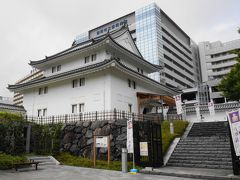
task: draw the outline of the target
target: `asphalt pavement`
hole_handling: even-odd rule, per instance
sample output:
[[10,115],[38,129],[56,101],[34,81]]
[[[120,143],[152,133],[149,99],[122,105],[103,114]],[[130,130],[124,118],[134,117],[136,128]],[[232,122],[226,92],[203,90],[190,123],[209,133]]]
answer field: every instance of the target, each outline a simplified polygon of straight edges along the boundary
[[37,171],[33,168],[21,169],[17,172],[13,170],[0,171],[0,180],[131,180],[185,180],[193,180],[189,178],[177,177],[172,177],[168,176],[156,175],[139,174],[133,175],[128,173],[124,173],[117,171],[113,171],[96,169],[76,167],[66,166],[41,166]]

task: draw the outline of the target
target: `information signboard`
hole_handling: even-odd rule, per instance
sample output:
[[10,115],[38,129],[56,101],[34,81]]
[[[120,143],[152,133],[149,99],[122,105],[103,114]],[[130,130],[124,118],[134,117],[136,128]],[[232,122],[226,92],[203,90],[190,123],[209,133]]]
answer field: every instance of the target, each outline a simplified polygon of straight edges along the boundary
[[99,148],[108,148],[108,136],[96,136],[96,147]]
[[140,142],[140,156],[148,156],[148,143],[146,142]]

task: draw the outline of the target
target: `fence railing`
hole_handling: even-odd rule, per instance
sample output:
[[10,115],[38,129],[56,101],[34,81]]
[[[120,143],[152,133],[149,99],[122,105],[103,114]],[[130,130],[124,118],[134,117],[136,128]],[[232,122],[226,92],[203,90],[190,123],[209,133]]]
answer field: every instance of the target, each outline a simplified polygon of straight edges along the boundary
[[[228,103],[216,104],[214,105],[215,111],[219,112],[224,111],[229,111],[231,110],[240,108],[240,103],[238,102],[234,102],[232,103]],[[189,113],[195,113],[196,111],[194,106],[190,106],[186,107],[186,111],[187,115]],[[199,107],[201,112],[209,112],[208,105],[200,105]],[[176,114],[176,107],[175,107],[171,109],[170,109],[168,113],[169,114]]]
[[84,121],[101,121],[105,120],[110,121],[128,119],[132,118],[133,120],[140,121],[153,120],[158,121],[162,121],[161,114],[138,114],[117,110],[113,110],[111,111],[101,111],[89,112],[74,114],[59,115],[51,116],[42,116],[38,117],[30,116],[26,116],[25,118],[27,121],[39,124],[51,124],[62,123],[64,124],[73,122]]

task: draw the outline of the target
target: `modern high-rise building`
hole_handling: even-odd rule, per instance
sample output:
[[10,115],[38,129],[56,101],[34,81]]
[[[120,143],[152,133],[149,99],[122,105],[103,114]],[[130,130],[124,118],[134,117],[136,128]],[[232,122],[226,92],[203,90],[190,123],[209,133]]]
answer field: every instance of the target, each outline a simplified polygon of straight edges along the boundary
[[182,89],[193,87],[197,85],[201,80],[200,69],[200,65],[197,46],[185,32],[161,9],[154,3],[149,5],[124,16],[102,25],[87,32],[83,33],[76,37],[73,44],[78,44],[89,39],[95,38],[103,35],[122,26],[127,25],[135,43],[143,56],[146,60],[152,63],[163,67],[161,71],[156,73],[151,74],[148,76],[171,87]]
[[236,64],[235,57],[236,59],[237,55],[232,53],[233,49],[234,50],[240,49],[240,39],[236,39],[238,40],[235,40],[223,43],[221,41],[211,42],[213,43],[207,42],[203,42],[199,43],[199,51],[201,66],[202,71],[207,73],[202,73],[202,81],[205,82],[211,80],[221,79],[223,76],[230,72],[231,67],[235,64]]
[[236,39],[238,40],[235,40],[223,43],[219,41],[210,43],[211,42],[203,42],[199,43],[199,53],[201,65],[202,75],[202,81],[206,84],[208,85],[209,89],[210,99],[211,99],[216,103],[222,103],[227,101],[227,99],[223,97],[219,91],[218,91],[217,87],[220,82],[221,78],[230,72],[230,70],[236,62],[235,59],[238,56],[231,51],[235,50],[240,49],[240,39]]
[[[39,70],[35,69],[32,69],[30,73],[24,77],[19,80],[15,83],[16,85],[19,84],[28,82],[34,79],[42,78],[43,76],[43,72]],[[14,93],[13,102],[14,105],[19,106],[23,106],[23,100],[24,96],[23,98],[24,95],[20,93]]]

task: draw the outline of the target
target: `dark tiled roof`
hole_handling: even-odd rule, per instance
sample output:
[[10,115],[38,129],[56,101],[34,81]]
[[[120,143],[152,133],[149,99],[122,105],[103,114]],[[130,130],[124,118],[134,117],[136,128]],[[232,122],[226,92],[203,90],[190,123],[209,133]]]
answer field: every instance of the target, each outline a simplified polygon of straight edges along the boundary
[[0,104],[0,110],[3,109],[15,111],[27,112],[26,111],[23,106],[18,106],[9,104],[1,103]]
[[177,93],[178,92],[174,89],[167,87],[167,86],[160,83],[142,74],[135,71],[130,68],[119,62],[119,60],[114,58],[115,59],[106,60],[102,61],[102,62],[87,66],[76,69],[66,72],[43,78],[31,81],[30,81],[26,83],[14,85],[10,85],[9,84],[8,89],[13,90],[19,88],[20,88],[31,85],[36,84],[43,82],[45,82],[53,79],[57,79],[63,77],[64,77],[89,70],[94,69],[98,67],[101,67],[107,64],[110,64],[111,62],[115,62],[123,68],[130,71],[136,75],[140,76],[149,80],[152,82],[170,90]]
[[[139,53],[139,55],[136,54],[130,51],[116,42],[111,36],[112,35],[120,31],[125,30],[124,33],[127,31],[129,33],[130,33],[128,28],[126,27],[122,27],[122,28],[99,37],[83,42],[65,50],[58,53],[54,55],[47,57],[44,59],[37,61],[30,61],[30,63],[29,64],[34,66],[54,59],[71,53],[78,51],[91,46],[99,43],[108,38],[110,38],[114,44],[115,44],[121,48],[132,54],[136,57],[141,59],[143,61],[151,65],[151,66],[155,66],[156,68],[160,68],[156,65],[154,65],[144,59],[143,58],[134,41],[133,41],[136,48]],[[131,35],[130,35],[132,40],[133,40]]]
[[46,58],[38,61],[30,61],[29,65],[35,65],[43,63],[59,57],[72,53],[85,48],[93,45],[96,44],[102,40],[102,39],[100,40],[95,40],[97,41],[91,40],[89,40],[84,42],[71,47],[65,50],[51,56],[46,56]]
[[80,72],[95,68],[96,67],[101,67],[101,66],[106,64],[111,61],[109,60],[105,60],[99,63],[94,64],[87,66],[86,66],[76,69],[61,73],[47,77],[45,77],[38,79],[30,81],[25,83],[12,85],[9,85],[8,88],[9,89],[11,90],[12,89],[20,88],[25,86],[39,83],[48,81],[54,79],[55,79],[66,76],[74,74]]

